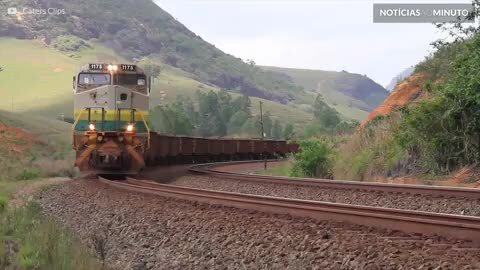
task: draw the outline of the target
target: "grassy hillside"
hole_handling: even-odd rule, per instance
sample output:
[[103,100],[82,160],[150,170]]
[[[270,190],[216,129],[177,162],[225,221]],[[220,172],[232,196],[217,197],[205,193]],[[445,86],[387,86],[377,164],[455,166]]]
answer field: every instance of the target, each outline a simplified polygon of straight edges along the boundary
[[354,74],[343,71],[341,72],[316,70],[298,69],[271,67],[262,67],[263,69],[283,74],[291,78],[296,84],[300,85],[311,95],[322,94],[327,103],[341,113],[345,118],[361,120],[366,117],[368,112],[382,102],[388,96],[388,92],[382,87],[367,77],[358,74]]
[[[115,52],[130,62],[148,57],[186,74],[193,80],[233,92],[275,101],[282,104],[294,104],[303,108],[312,105],[312,95],[307,91],[317,88],[302,87],[288,76],[260,68],[253,62],[243,60],[223,52],[191,31],[151,0],[125,0],[120,2],[116,0],[105,0],[101,1],[91,0],[77,1],[57,0],[39,1],[18,0],[14,1],[0,1],[0,10],[5,10],[11,6],[20,6],[39,9],[54,8],[66,10],[64,15],[44,16],[22,15],[21,20],[14,16],[0,13],[0,37],[13,37],[21,39],[39,39],[49,46],[65,51],[68,56],[78,57],[77,53],[71,51],[90,41],[112,49],[106,51],[107,56],[112,56],[111,52]],[[340,104],[337,109],[347,117],[357,116],[358,112],[347,107],[362,108],[363,104],[358,104],[343,97],[337,98],[337,90],[362,101],[369,105],[376,105],[384,96],[378,96],[374,89],[361,94],[354,90],[369,80],[349,79],[353,76],[340,76],[329,81],[334,85],[320,89],[331,89],[334,93],[324,93],[330,100],[345,100],[347,108]],[[69,45],[74,45],[73,49],[61,44],[70,39]],[[100,45],[91,56],[99,56]],[[73,39],[77,39],[78,44],[74,44]],[[84,57],[89,55],[85,52]]]
[[[0,73],[0,92],[3,97],[0,101],[0,107],[7,111],[20,112],[29,112],[51,118],[58,118],[62,113],[66,116],[71,116],[73,108],[71,83],[72,77],[79,66],[85,63],[96,61],[127,61],[111,50],[98,43],[92,42],[91,47],[75,53],[75,57],[70,57],[60,51],[52,49],[40,41],[36,40],[20,40],[9,38],[0,38],[0,65],[5,70]],[[161,73],[152,90],[151,106],[174,101],[177,95],[193,96],[196,91],[219,91],[220,88],[192,79],[192,75],[180,69],[163,64]],[[296,127],[300,128],[312,118],[311,114],[307,113],[300,109],[270,101],[264,99],[266,111],[270,111],[274,118],[279,118],[283,123],[290,122],[295,123]],[[260,99],[254,98],[252,100],[254,114],[258,109],[257,103]],[[161,101],[161,90],[166,94],[166,98]]]
[[[101,269],[100,265],[77,240],[71,233],[60,227],[48,217],[43,216],[37,203],[33,201],[31,192],[44,187],[49,183],[59,183],[65,180],[64,176],[73,176],[75,172],[72,167],[74,155],[70,143],[70,125],[63,122],[22,114],[14,114],[0,110],[0,169],[2,173],[0,177],[0,246],[5,247],[13,244],[18,248],[10,249],[0,248],[0,269]],[[63,177],[52,179],[42,179],[40,178]],[[26,205],[22,206],[21,201],[25,201]]]
[[479,137],[479,114],[480,100],[478,94],[480,90],[479,77],[480,57],[478,53],[480,49],[480,34],[478,32],[465,39],[448,44],[438,44],[437,50],[416,66],[413,74],[398,85],[384,103],[371,113],[371,120],[341,144],[334,169],[336,177],[343,178],[369,179],[377,176],[390,177],[413,175],[432,178],[455,175],[452,183],[460,183],[471,184],[478,181],[478,172],[480,142]]
[[[14,16],[10,16],[4,13],[0,13],[0,36],[14,37],[24,39],[42,39],[48,44],[54,44],[67,35],[75,36],[84,40],[95,40],[118,53],[129,60],[139,59],[146,56],[157,58],[168,65],[176,67],[193,75],[195,80],[211,83],[221,88],[271,100],[285,104],[296,99],[303,91],[290,81],[276,76],[270,72],[262,71],[252,63],[245,63],[240,59],[225,53],[192,32],[170,15],[150,0],[125,0],[120,2],[116,0],[108,0],[98,1],[94,0],[74,1],[60,0],[38,1],[17,0],[14,5],[40,9],[53,8],[64,9],[66,14],[55,16],[34,16],[24,15],[20,21]],[[5,10],[14,4],[0,1],[0,10]]]

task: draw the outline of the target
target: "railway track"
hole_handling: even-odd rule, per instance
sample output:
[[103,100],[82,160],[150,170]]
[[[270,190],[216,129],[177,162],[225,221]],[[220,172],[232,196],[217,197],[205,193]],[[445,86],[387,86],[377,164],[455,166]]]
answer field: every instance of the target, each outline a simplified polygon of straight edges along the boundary
[[302,178],[275,176],[271,176],[251,174],[233,172],[220,168],[226,166],[246,163],[250,163],[253,161],[237,162],[208,164],[194,165],[189,169],[191,172],[203,174],[226,179],[231,179],[267,183],[321,187],[325,188],[344,189],[384,192],[404,193],[417,194],[441,197],[460,197],[474,199],[480,199],[480,189],[474,188],[451,187],[419,185],[397,184],[375,183],[352,181],[320,179]]
[[122,181],[113,181],[103,178],[99,178],[100,182],[110,186],[128,191],[174,198],[204,203],[258,211],[302,217],[306,217],[318,220],[328,220],[351,223],[368,226],[428,235],[438,235],[449,238],[467,240],[471,241],[475,247],[480,247],[480,217],[465,216],[395,209],[324,202],[255,195],[208,190],[156,183],[151,181],[128,178]]

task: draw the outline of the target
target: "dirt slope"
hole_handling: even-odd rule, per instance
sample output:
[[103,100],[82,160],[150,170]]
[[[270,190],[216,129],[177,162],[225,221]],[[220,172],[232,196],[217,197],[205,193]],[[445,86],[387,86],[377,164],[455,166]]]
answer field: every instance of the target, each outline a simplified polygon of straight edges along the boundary
[[397,85],[389,96],[385,100],[384,102],[375,109],[369,113],[368,117],[361,124],[361,128],[367,124],[374,118],[378,115],[385,115],[401,107],[421,98],[426,97],[427,93],[424,89],[423,85],[426,77],[423,73],[415,73]]

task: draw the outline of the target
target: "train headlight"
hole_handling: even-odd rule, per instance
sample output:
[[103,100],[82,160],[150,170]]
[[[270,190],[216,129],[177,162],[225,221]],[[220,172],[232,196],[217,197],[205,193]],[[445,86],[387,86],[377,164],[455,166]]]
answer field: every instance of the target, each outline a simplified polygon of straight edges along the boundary
[[128,124],[126,129],[128,132],[132,132],[134,129],[134,125],[132,124]]
[[117,71],[118,70],[118,66],[116,65],[108,65],[107,68],[109,71]]
[[90,125],[89,123],[89,130],[94,131],[95,129],[95,124],[91,123]]

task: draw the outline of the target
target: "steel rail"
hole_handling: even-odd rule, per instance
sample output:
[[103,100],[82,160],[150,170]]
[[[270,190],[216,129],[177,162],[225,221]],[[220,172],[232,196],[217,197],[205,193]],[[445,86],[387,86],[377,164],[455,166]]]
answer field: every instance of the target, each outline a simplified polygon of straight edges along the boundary
[[[453,187],[420,185],[402,184],[377,183],[340,180],[319,179],[261,175],[232,172],[217,168],[228,165],[232,165],[248,163],[252,163],[252,161],[243,161],[240,162],[211,163],[191,166],[189,169],[190,172],[205,174],[217,177],[246,181],[281,184],[309,186],[328,188],[360,190],[370,191],[402,193],[418,194],[442,197],[461,197],[475,199],[480,199],[480,189],[476,188]],[[261,161],[253,161],[256,163]]]
[[376,207],[354,205],[295,199],[217,191],[162,184],[150,181],[129,178],[125,181],[112,181],[99,177],[100,182],[123,190],[155,195],[197,202],[258,211],[279,214],[283,214],[300,217],[306,217],[318,220],[327,220],[350,223],[368,226],[428,235],[439,235],[444,237],[471,241],[474,246],[480,247],[480,217],[454,215]]

